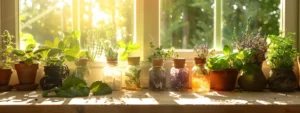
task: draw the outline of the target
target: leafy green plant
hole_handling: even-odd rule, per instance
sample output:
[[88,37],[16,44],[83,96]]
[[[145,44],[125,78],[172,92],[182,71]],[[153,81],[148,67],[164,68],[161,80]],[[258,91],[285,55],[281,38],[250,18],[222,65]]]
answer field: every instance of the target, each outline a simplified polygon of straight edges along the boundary
[[148,61],[150,62],[153,60],[151,59],[158,58],[166,59],[171,58],[177,58],[178,56],[178,55],[174,53],[175,48],[173,47],[171,47],[171,49],[167,51],[163,50],[163,47],[162,46],[156,47],[154,46],[153,42],[150,42],[149,46],[153,49],[153,50],[152,54],[148,57]]
[[122,40],[118,41],[118,43],[120,47],[122,50],[121,54],[120,55],[120,60],[125,61],[123,60],[127,60],[127,58],[131,52],[133,52],[139,49],[140,48],[140,44],[134,43],[133,44],[130,40],[127,44],[123,41]]
[[131,86],[129,85],[134,84],[138,87],[136,88],[140,88],[141,86],[140,79],[141,71],[140,67],[135,66],[131,66],[128,68],[128,72],[125,72],[125,76],[126,76],[130,79],[126,80],[125,81],[126,86]]
[[112,92],[112,88],[108,85],[105,83],[101,81],[97,81],[93,83],[92,83],[90,87],[91,91],[93,94],[94,95],[102,95],[111,94]]
[[25,64],[30,65],[37,62],[38,60],[39,62],[42,58],[42,54],[40,54],[44,51],[50,50],[47,48],[42,48],[36,49],[36,44],[34,43],[27,45],[25,49],[26,50],[20,50],[16,49],[12,51],[14,52],[11,52],[21,60],[21,62],[27,63]]
[[[73,76],[68,76],[63,82],[62,87],[57,87],[43,92],[43,97],[64,97],[68,98],[77,97],[81,97],[88,96],[90,91],[89,87],[87,87],[87,83],[83,80],[77,77]],[[56,95],[50,95],[48,94],[52,92],[55,92]]]
[[3,49],[0,49],[2,56],[2,60],[3,58],[2,63],[3,63],[1,67],[3,69],[12,69],[11,65],[13,62],[11,58],[12,52],[14,49],[14,44],[12,40],[14,37],[8,32],[10,31],[5,30],[1,36],[3,41],[2,42]]
[[63,65],[64,61],[75,61],[80,57],[85,55],[86,53],[86,51],[81,51],[80,48],[79,40],[80,36],[80,32],[76,31],[70,33],[66,32],[65,31],[65,36],[63,40],[61,40],[57,37],[55,38],[53,42],[46,40],[43,47],[42,45],[40,48],[44,48],[49,50],[44,52],[43,53],[42,55],[43,57],[42,61],[48,66],[59,66]]
[[223,54],[219,54],[211,57],[208,59],[207,66],[210,70],[222,70],[232,68],[239,70],[241,69],[243,64],[241,60],[237,58],[238,54],[239,53],[233,52],[233,49],[227,45],[226,44],[223,48]]
[[289,33],[286,37],[282,36],[270,35],[268,35],[268,46],[267,61],[271,68],[293,68],[295,59],[299,53],[296,50],[293,46],[294,42],[295,41],[291,38],[296,34],[292,33]]

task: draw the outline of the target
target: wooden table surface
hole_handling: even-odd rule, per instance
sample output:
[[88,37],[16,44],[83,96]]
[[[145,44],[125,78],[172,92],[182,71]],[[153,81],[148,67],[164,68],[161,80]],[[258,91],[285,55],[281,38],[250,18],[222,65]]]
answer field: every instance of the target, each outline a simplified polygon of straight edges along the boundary
[[114,91],[113,94],[104,96],[92,96],[81,98],[43,98],[41,95],[43,91],[20,92],[16,91],[0,93],[0,113],[120,113],[154,113],[161,113],[165,112],[172,113],[215,113],[219,112],[228,113],[300,113],[300,92],[285,93],[267,92],[269,91],[261,92],[242,92],[238,91],[228,92],[221,92],[213,91],[206,93],[194,93],[189,91],[181,92],[166,91],[164,92],[153,92],[148,90],[136,91],[129,91],[124,90],[120,91]]

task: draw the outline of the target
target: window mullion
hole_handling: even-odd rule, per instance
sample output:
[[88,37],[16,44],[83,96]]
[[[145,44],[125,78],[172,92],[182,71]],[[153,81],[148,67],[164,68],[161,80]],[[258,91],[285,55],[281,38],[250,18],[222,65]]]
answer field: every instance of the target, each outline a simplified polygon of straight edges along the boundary
[[218,50],[221,49],[222,45],[222,0],[215,0],[214,3],[214,7],[215,5],[214,10],[214,48]]

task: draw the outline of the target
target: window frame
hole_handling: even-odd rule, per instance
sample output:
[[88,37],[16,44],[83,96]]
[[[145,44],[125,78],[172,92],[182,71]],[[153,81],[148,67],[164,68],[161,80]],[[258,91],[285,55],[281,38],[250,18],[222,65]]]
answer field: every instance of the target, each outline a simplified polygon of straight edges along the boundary
[[[134,10],[135,15],[134,19],[136,20],[134,23],[135,30],[134,34],[137,43],[140,43],[142,46],[138,53],[141,57],[142,61],[147,61],[147,57],[151,54],[151,49],[148,45],[151,41],[157,46],[161,45],[159,40],[160,38],[159,32],[160,28],[159,26],[160,22],[160,8],[159,3],[160,5],[160,0],[135,0],[135,12]],[[300,11],[300,2],[297,0],[281,0],[282,7],[281,8],[281,17],[280,30],[283,30],[284,35],[290,32],[294,32],[297,34],[293,37],[295,41],[295,47],[299,50],[300,46],[298,37],[300,32],[299,26],[300,20],[299,21]],[[19,48],[19,19],[19,0],[1,0],[0,3],[1,7],[0,11],[1,19],[1,24],[0,29],[1,33],[6,29],[10,31],[15,37],[16,47]],[[175,52],[179,54],[181,58],[182,57],[189,59],[193,59],[194,55],[193,50],[176,50]],[[215,16],[221,16],[221,11],[222,5],[220,0],[215,0],[215,4],[220,7],[215,9]],[[221,31],[220,27],[217,27],[220,29],[215,30],[214,37],[218,42],[216,43],[221,43],[220,39],[217,39],[217,37],[221,38]],[[218,19],[215,19],[216,23],[222,22],[222,18]],[[214,47],[218,49],[221,44],[215,44]],[[222,26],[221,24],[217,24],[213,26]],[[79,0],[74,0],[77,1]]]

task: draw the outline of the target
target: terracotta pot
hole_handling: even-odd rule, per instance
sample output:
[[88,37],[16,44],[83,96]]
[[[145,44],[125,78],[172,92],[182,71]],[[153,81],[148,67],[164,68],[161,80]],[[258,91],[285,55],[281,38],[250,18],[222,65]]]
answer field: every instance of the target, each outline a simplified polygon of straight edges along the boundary
[[88,63],[88,59],[86,58],[80,58],[79,60],[75,62],[75,65],[78,66],[86,66]]
[[111,65],[116,66],[118,63],[118,59],[109,59],[108,57],[107,62],[110,66]]
[[128,64],[131,65],[139,65],[140,63],[140,57],[129,57],[127,58],[128,60]]
[[297,87],[297,79],[295,73],[294,73],[292,68],[277,68],[275,69],[271,69],[270,74],[270,76],[268,81],[269,87],[271,91],[280,92],[290,92],[294,91]]
[[194,57],[195,64],[198,65],[202,65],[206,63],[206,58],[196,57]]
[[38,68],[38,64],[34,64],[28,65],[24,63],[18,63],[20,64],[15,64],[15,69],[16,69],[19,81],[19,84],[34,84],[35,82],[36,77]]
[[236,80],[238,75],[238,71],[235,69],[224,69],[226,70],[210,71],[209,76],[210,74],[211,79],[214,83],[213,86],[214,84],[214,88],[215,90],[224,91],[229,91],[234,89],[235,87]]
[[253,65],[256,66],[251,68],[249,66],[249,69],[246,69],[246,72],[242,72],[241,75],[238,80],[238,85],[239,83],[240,88],[246,91],[261,91],[265,88],[267,84],[267,80],[263,73],[261,65],[257,66]]
[[12,71],[11,69],[0,69],[0,86],[7,86],[9,83],[11,77]]
[[185,63],[186,59],[182,58],[177,58],[173,60],[174,62],[174,67],[177,68],[184,68],[185,67]]
[[154,58],[153,60],[152,58],[152,63],[153,67],[162,67],[164,62],[162,58]]

